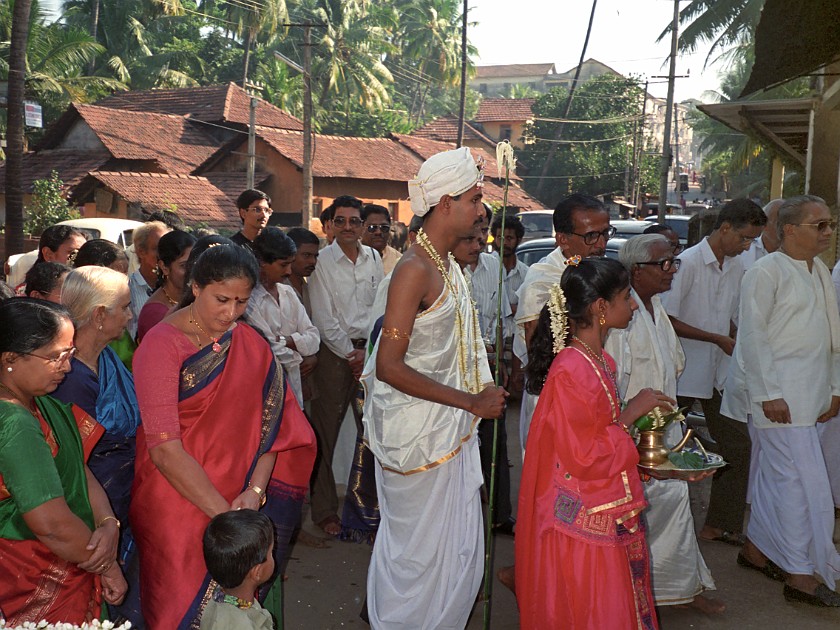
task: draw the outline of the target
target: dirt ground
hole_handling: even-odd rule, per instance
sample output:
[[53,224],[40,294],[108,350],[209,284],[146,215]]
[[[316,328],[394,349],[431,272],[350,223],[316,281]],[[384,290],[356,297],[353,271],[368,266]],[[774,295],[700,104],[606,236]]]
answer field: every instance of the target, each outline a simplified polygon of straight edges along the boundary
[[[701,543],[701,549],[716,581],[717,591],[708,594],[725,602],[727,609],[722,615],[710,616],[691,610],[669,607],[660,609],[661,626],[664,630],[703,629],[707,628],[747,630],[815,630],[840,628],[840,610],[815,608],[801,604],[789,604],[782,597],[782,585],[736,565],[737,548],[722,543]],[[298,544],[293,548],[287,570],[288,580],[285,584],[285,629],[290,630],[324,630],[369,627],[358,617],[365,595],[365,583],[371,548],[364,544],[329,541],[329,548],[317,549]],[[519,628],[516,602],[512,593],[495,580],[493,585],[490,627],[499,630]],[[507,419],[514,505],[521,471],[521,461],[518,437],[518,409],[509,409]],[[711,480],[692,485],[692,507],[696,525],[703,524]],[[495,539],[494,570],[513,563],[513,538],[501,536]],[[467,628],[475,630],[483,628],[483,605],[477,604]],[[306,529],[314,534],[316,530],[309,524]]]

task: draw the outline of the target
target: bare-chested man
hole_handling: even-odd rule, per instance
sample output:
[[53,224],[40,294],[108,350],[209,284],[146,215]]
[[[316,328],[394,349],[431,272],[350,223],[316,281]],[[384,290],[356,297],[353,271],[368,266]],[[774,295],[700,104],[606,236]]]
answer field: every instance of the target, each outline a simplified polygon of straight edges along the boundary
[[416,179],[409,183],[412,211],[425,219],[422,231],[393,271],[381,334],[362,378],[366,391],[364,419],[366,437],[377,460],[376,480],[382,518],[368,573],[368,611],[373,628],[404,627],[407,620],[416,628],[465,627],[477,594],[483,573],[483,526],[480,495],[482,477],[475,429],[480,418],[502,417],[506,391],[493,385],[475,311],[460,268],[448,256],[459,240],[473,236],[476,223],[483,217],[481,174],[467,147],[435,155],[423,164]]

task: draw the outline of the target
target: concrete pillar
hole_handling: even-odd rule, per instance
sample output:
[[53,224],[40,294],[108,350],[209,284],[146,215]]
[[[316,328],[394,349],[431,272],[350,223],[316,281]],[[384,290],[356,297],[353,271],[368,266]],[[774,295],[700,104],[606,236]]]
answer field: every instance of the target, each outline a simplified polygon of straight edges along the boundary
[[770,200],[781,198],[783,197],[784,182],[785,168],[783,162],[777,157],[773,157],[770,187]]

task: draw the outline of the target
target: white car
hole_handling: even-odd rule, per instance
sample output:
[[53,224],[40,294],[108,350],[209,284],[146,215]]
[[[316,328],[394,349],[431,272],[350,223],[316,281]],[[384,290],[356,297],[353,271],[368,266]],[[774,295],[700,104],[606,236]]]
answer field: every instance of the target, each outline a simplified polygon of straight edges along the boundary
[[[133,220],[113,218],[81,218],[63,221],[58,224],[63,225],[69,225],[85,233],[88,239],[104,239],[117,244],[126,249],[132,244],[132,231],[143,223]],[[25,275],[37,258],[38,249],[32,251],[11,256],[6,263],[6,281],[11,287],[15,287],[24,281]]]

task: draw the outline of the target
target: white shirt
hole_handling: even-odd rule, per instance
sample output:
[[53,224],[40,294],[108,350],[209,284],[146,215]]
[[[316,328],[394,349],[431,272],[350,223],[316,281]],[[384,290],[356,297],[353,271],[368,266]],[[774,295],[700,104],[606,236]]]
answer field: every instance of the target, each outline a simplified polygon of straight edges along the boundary
[[389,245],[385,249],[382,255],[383,270],[385,275],[391,273],[399,260],[401,259],[402,255],[399,251]]
[[525,324],[538,319],[543,308],[548,301],[550,293],[550,289],[553,284],[559,284],[566,267],[565,263],[566,257],[558,247],[540,261],[531,265],[527,272],[524,282],[517,291],[518,305],[515,320],[516,324],[513,345],[513,352],[520,360],[524,367],[528,361],[524,330]]
[[[679,271],[674,277],[671,290],[662,294],[662,302],[668,314],[684,323],[705,331],[722,335],[729,335],[731,322],[736,320],[740,285],[743,275],[743,264],[738,257],[726,257],[721,268],[707,238],[678,256],[683,261]],[[728,356],[715,344],[686,338],[680,338],[686,359],[685,369],[678,382],[677,392],[681,396],[712,399],[713,389],[723,390],[728,363]]]
[[[304,357],[314,355],[318,352],[320,341],[319,332],[310,320],[302,304],[293,288],[284,284],[276,284],[279,294],[279,302],[259,283],[253,291],[247,305],[246,316],[248,322],[260,330],[267,338],[277,359],[286,370],[290,385],[299,403],[303,405],[300,366]],[[296,351],[287,347],[287,338],[292,338],[296,347]]]
[[[781,428],[793,426],[814,426],[817,417],[829,408],[832,395],[840,395],[840,352],[832,351],[832,338],[840,349],[840,316],[835,310],[835,296],[828,269],[819,259],[814,259],[812,270],[808,270],[806,261],[794,260],[779,250],[760,260],[744,277],[740,310],[740,324],[734,356],[729,372],[733,386],[724,391],[724,407],[734,419],[746,421],[749,412],[756,428]],[[791,412],[791,424],[773,423],[765,417],[761,403],[781,398],[785,400]]]
[[[499,309],[499,300],[498,296],[499,284],[499,258],[490,253],[481,252],[475,271],[470,272],[469,268],[464,268],[464,274],[468,281],[478,314],[481,333],[486,343],[495,346],[497,334],[497,317]],[[503,329],[510,328],[511,324],[506,322],[512,319],[512,312],[506,290],[503,288],[504,293],[502,297]]]
[[136,339],[139,314],[146,302],[153,292],[153,288],[149,286],[138,268],[137,270],[130,274],[129,279],[130,297],[131,301],[130,306],[132,313],[132,318],[127,328],[132,339]]
[[505,286],[508,296],[511,305],[518,305],[518,299],[517,291],[523,284],[529,268],[530,267],[516,257],[516,264],[511,270],[507,271],[505,282]]
[[346,256],[336,241],[320,251],[318,262],[308,284],[312,313],[312,321],[318,329],[322,340],[330,350],[338,356],[347,358],[354,349],[350,339],[368,339],[371,312],[378,285],[384,276],[381,258],[372,248],[357,243],[358,255],[355,263]]
[[831,275],[832,279],[837,295],[837,302],[839,312],[840,310],[840,261],[838,261],[833,270]]
[[769,253],[764,245],[762,235],[759,235],[753,242],[750,248],[738,256],[742,262],[745,271],[749,270],[757,261]]

